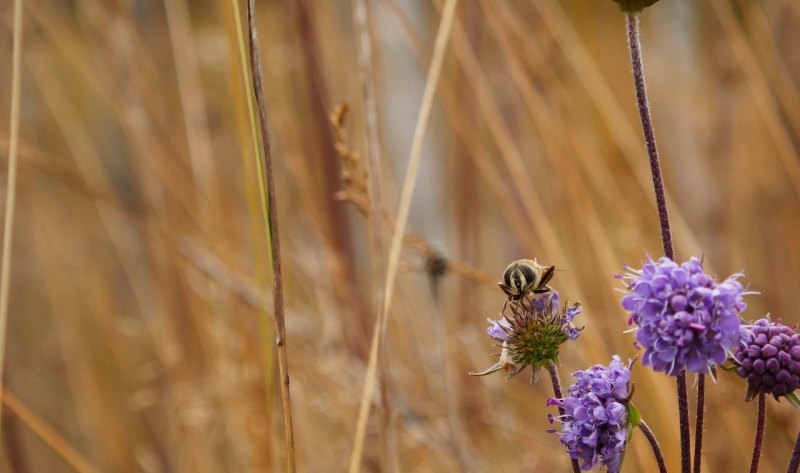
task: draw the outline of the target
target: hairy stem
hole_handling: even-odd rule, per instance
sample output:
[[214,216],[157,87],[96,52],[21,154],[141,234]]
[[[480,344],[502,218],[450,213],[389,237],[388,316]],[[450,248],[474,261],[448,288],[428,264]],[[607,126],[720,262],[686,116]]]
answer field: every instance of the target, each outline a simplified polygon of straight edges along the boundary
[[659,473],[666,473],[667,471],[665,461],[661,450],[658,442],[654,434],[650,428],[643,419],[641,420],[638,426],[647,439],[650,444],[657,462],[659,469]]
[[756,433],[754,441],[753,454],[750,469],[750,473],[756,473],[758,470],[765,428],[766,397],[764,393],[760,393],[758,397],[758,411],[756,429]]
[[[554,396],[559,399],[562,399],[564,397],[561,388],[560,379],[557,368],[554,362],[550,361],[548,364],[548,370],[550,374],[554,392]],[[580,468],[577,460],[570,458],[572,467],[573,473],[580,473]],[[565,411],[563,407],[559,405],[558,409],[560,416],[565,416]]]
[[703,440],[704,414],[705,380],[705,374],[699,374],[697,389],[697,406],[695,430],[695,439],[693,465],[693,469],[694,473],[701,473],[702,444]]
[[662,240],[665,256],[674,261],[674,251],[671,233],[670,224],[665,195],[665,190],[656,141],[646,90],[639,36],[639,23],[638,14],[629,14],[627,18],[628,40],[639,112],[650,163],[651,171],[659,217]]
[[[650,109],[647,97],[640,43],[639,38],[639,19],[638,14],[628,14],[627,19],[627,34],[638,107],[648,154],[659,217],[663,248],[665,256],[674,261],[674,251],[665,194],[665,190]],[[677,375],[677,390],[681,439],[681,458],[682,472],[687,473],[691,472],[691,456],[688,399],[685,369]],[[702,406],[698,406],[698,411],[702,410]]]
[[798,435],[787,470],[787,473],[797,473],[800,466],[800,433]]
[[270,246],[273,277],[273,307],[281,392],[287,462],[287,471],[291,473],[295,472],[295,453],[291,404],[289,386],[290,382],[288,368],[283,293],[283,285],[275,189],[271,152],[268,134],[266,110],[261,72],[261,64],[256,25],[254,0],[248,0],[247,9],[250,61],[252,85],[258,108],[263,162],[259,167],[259,178],[262,195],[266,189],[265,223],[267,236]]

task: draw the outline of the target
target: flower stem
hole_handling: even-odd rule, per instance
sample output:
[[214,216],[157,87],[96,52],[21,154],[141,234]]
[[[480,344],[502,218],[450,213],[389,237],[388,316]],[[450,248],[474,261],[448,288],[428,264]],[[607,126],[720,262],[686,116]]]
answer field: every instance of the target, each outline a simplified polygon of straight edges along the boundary
[[671,234],[670,224],[665,195],[664,186],[656,140],[646,91],[639,35],[639,21],[638,14],[628,14],[627,18],[628,40],[639,112],[647,148],[649,159],[660,223],[662,240],[665,256],[674,261],[674,252]]
[[[674,251],[665,194],[664,185],[654,131],[646,91],[639,35],[639,19],[638,14],[627,14],[627,34],[638,107],[649,158],[660,224],[663,248],[665,256],[674,261]],[[688,407],[688,399],[685,370],[677,374],[677,389],[681,438],[681,458],[682,472],[687,473],[691,471],[690,433]]]
[[[549,361],[547,366],[549,371],[553,387],[555,397],[562,400],[563,396],[561,388],[560,380],[557,368],[554,362]],[[570,458],[572,467],[573,473],[580,473],[580,468],[577,459]],[[565,411],[563,407],[559,405],[558,409],[560,416],[565,416]]]
[[797,473],[800,466],[800,433],[798,435],[787,470],[787,473]]
[[754,442],[753,454],[750,469],[750,473],[755,473],[758,471],[759,463],[765,428],[765,412],[766,398],[764,393],[760,393],[758,397],[758,410],[756,430],[756,434]]
[[695,428],[695,441],[694,448],[693,469],[694,473],[701,473],[701,467],[702,447],[703,437],[704,411],[705,383],[705,374],[699,374],[698,378],[697,391],[696,421]]
[[661,450],[658,442],[654,434],[644,420],[641,420],[638,426],[649,442],[656,458],[660,473],[666,473],[667,471],[665,461]]

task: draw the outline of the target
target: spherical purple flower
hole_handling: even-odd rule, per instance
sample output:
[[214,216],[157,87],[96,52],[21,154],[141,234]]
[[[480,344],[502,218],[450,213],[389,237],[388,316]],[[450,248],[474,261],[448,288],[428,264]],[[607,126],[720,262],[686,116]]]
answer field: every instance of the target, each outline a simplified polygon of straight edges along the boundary
[[724,362],[727,357],[727,351],[738,343],[741,337],[739,313],[747,307],[742,298],[744,294],[742,285],[736,280],[743,274],[735,274],[720,284],[703,271],[702,261],[695,257],[680,265],[667,258],[662,258],[655,262],[649,258],[640,271],[627,268],[629,272],[620,276],[630,291],[622,300],[622,306],[630,313],[628,324],[638,326],[636,337],[638,343],[645,347],[642,364],[669,375],[676,375],[684,369],[699,373],[708,372],[711,366]]
[[562,399],[552,398],[546,404],[558,406],[564,410],[564,414],[557,417],[549,416],[550,421],[558,420],[564,425],[559,439],[567,449],[571,458],[578,460],[582,470],[588,470],[597,465],[604,465],[611,473],[619,470],[627,442],[630,425],[629,420],[630,382],[631,377],[630,362],[626,365],[615,355],[608,367],[598,364],[586,370],[573,373],[577,381],[568,388],[568,396]]
[[734,359],[737,365],[736,373],[748,380],[748,399],[752,399],[756,394],[761,393],[773,394],[776,399],[780,396],[785,396],[800,387],[800,336],[796,333],[794,328],[763,318],[751,325],[743,328],[742,340],[735,350]]
[[580,303],[569,304],[559,307],[559,296],[555,290],[544,294],[535,295],[516,301],[510,301],[506,306],[511,314],[501,314],[500,320],[487,319],[489,326],[486,331],[490,337],[501,344],[500,361],[489,369],[473,375],[484,375],[503,369],[509,378],[521,372],[524,367],[529,365],[533,368],[532,381],[536,381],[540,368],[550,362],[557,362],[559,346],[567,340],[576,340],[583,328],[577,328],[573,322],[574,318],[582,312]]

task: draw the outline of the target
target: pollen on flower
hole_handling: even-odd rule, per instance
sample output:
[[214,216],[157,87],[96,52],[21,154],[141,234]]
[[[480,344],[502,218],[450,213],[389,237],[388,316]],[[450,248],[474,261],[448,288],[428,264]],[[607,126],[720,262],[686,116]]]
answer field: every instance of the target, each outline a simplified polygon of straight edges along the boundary
[[702,261],[694,257],[680,265],[667,258],[662,258],[655,262],[649,258],[640,270],[625,267],[629,271],[620,277],[630,292],[622,300],[622,305],[629,313],[628,324],[637,326],[636,340],[645,350],[642,360],[644,365],[669,375],[676,375],[684,369],[699,373],[708,372],[713,365],[723,363],[727,357],[727,351],[736,345],[741,338],[739,313],[747,307],[742,296],[746,294],[738,280],[742,275],[738,273],[719,283],[703,271]]

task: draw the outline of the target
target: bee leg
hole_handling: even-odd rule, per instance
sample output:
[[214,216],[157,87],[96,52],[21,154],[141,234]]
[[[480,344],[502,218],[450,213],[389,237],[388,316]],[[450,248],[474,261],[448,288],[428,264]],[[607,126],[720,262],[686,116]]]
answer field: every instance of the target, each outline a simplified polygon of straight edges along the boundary
[[547,283],[551,280],[555,273],[555,265],[551,265],[544,271],[542,275],[539,283],[538,288],[546,287]]

